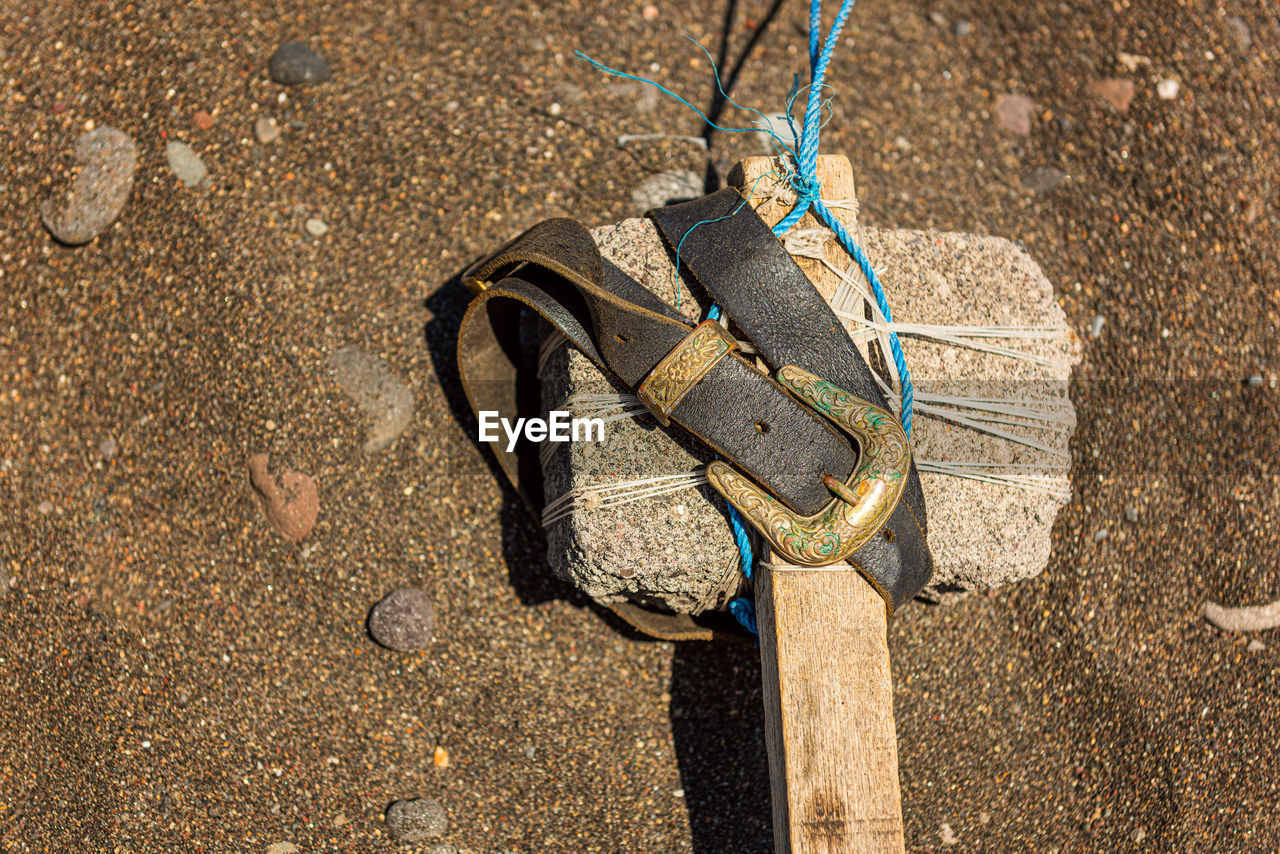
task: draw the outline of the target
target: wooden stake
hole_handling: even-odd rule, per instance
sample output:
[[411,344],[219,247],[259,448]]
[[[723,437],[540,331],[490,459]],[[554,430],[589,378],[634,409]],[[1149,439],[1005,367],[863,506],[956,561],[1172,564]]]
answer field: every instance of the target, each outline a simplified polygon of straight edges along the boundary
[[[901,854],[905,849],[902,820],[884,601],[857,572],[760,566],[755,581],[776,852],[788,854]],[[760,157],[743,160],[730,175],[730,183],[742,190],[755,185],[752,202],[770,226],[781,220],[791,207],[780,202],[764,203],[781,189],[781,165],[777,158]],[[823,199],[842,200],[854,198],[851,163],[844,156],[822,155],[818,161]],[[839,280],[816,260],[797,258],[797,262],[828,301]],[[824,251],[838,269],[844,269],[849,259],[833,239]],[[841,209],[835,213],[847,227],[853,228],[854,211]],[[794,227],[817,228],[818,224],[809,213]]]

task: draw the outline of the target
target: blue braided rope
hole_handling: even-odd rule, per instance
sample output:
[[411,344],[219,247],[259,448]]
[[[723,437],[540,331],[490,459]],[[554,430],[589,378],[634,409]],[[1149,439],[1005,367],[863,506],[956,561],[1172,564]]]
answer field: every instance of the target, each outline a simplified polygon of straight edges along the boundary
[[[840,222],[819,198],[812,203],[812,207],[821,220],[826,223],[842,246],[855,260],[870,284],[877,304],[887,323],[892,323],[892,315],[880,281],[869,259],[859,245],[854,241]],[[902,395],[901,421],[904,431],[910,437],[912,430],[914,389],[897,334],[890,331],[889,340],[891,354],[901,381]]]
[[[821,126],[823,82],[841,31],[852,9],[854,0],[843,0],[824,43],[820,48],[821,0],[811,0],[810,11],[809,45],[811,77],[801,136],[795,155],[796,170],[786,178],[797,197],[795,206],[772,230],[780,237],[792,228],[810,209],[829,227],[840,244],[857,263],[870,284],[876,302],[887,323],[892,323],[892,314],[878,276],[865,253],[821,199],[821,184],[817,176],[819,134]],[[911,435],[914,392],[909,372],[897,335],[890,329],[889,340],[891,354],[900,379],[902,391],[902,424],[907,436]],[[749,580],[752,576],[753,554],[745,526],[738,511],[730,503],[729,515],[741,557],[743,573]],[[754,605],[750,599],[740,597],[730,602],[729,609],[737,621],[753,635],[758,633]],[[721,314],[720,307],[713,304],[708,317],[718,320]]]
[[[785,177],[797,197],[795,207],[771,230],[779,237],[786,233],[810,210],[831,229],[840,244],[857,263],[870,284],[875,300],[887,323],[892,323],[892,315],[880,281],[865,253],[821,200],[821,184],[817,176],[819,137],[822,124],[822,101],[823,81],[842,30],[852,10],[854,0],[843,0],[824,42],[821,38],[821,0],[811,0],[809,22],[810,85],[799,143],[794,150],[780,139],[765,122],[765,130],[782,149],[793,156],[796,168]],[[889,330],[890,351],[902,386],[902,425],[907,435],[911,436],[914,389],[897,334]],[[736,508],[728,504],[728,514],[740,554],[743,573],[749,581],[753,574],[754,556],[746,525]],[[691,109],[713,128],[730,132],[745,132],[749,129],[719,127],[685,99],[652,81],[611,69],[577,50],[576,55],[607,74],[634,80],[652,85]],[[752,634],[757,634],[756,616],[753,602],[744,596],[729,602],[729,610],[738,622]],[[799,90],[794,86],[787,100],[787,122],[795,136],[791,108]],[[722,312],[718,305],[713,305],[708,313],[708,319],[719,320]],[[677,283],[676,296],[678,306],[679,288]]]
[[[739,512],[732,504],[728,504],[729,516],[739,551],[743,573],[750,581],[753,571],[754,557],[746,526]],[[753,635],[758,634],[754,605],[751,599],[744,597],[739,597],[729,602],[729,610],[738,622]]]
[[[817,165],[823,81],[840,33],[852,9],[854,0],[844,0],[820,51],[818,31],[821,23],[821,0],[812,0],[810,7],[810,47],[811,79],[801,138],[795,157],[796,171],[787,178],[797,197],[796,204],[786,217],[773,227],[774,234],[780,236],[790,230],[810,209],[830,228],[840,244],[858,264],[870,285],[877,304],[887,323],[892,323],[892,314],[879,279],[865,253],[821,200],[821,186],[817,176]],[[912,431],[914,391],[909,371],[896,333],[889,331],[890,352],[899,376],[902,390],[901,423],[909,437]]]

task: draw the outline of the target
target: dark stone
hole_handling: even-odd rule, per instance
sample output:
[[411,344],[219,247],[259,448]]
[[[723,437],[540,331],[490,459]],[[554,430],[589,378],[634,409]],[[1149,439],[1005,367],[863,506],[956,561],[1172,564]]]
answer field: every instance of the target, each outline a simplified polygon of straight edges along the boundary
[[329,79],[330,69],[325,59],[303,42],[289,41],[280,45],[270,58],[268,68],[271,78],[276,82],[286,85],[315,84]]
[[447,831],[448,823],[444,808],[437,802],[429,798],[419,798],[411,800],[400,800],[393,803],[386,812],[386,823],[390,836],[397,841],[407,843],[417,843],[442,836]]
[[432,636],[435,615],[431,600],[425,592],[414,588],[400,588],[387,596],[373,607],[369,615],[368,624],[370,634],[377,643],[389,649],[405,652],[417,651],[425,647]]

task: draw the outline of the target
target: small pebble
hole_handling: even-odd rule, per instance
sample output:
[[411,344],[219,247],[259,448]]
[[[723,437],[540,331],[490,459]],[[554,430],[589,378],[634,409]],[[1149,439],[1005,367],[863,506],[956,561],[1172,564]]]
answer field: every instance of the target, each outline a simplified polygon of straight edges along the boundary
[[945,15],[935,10],[928,13],[929,19],[937,26],[941,28],[947,28],[949,21]]
[[118,218],[131,193],[137,161],[137,146],[131,137],[111,127],[104,126],[78,136],[73,149],[74,164],[78,170],[68,192],[62,197],[51,197],[41,203],[39,208],[43,224],[58,241],[69,245],[82,245],[94,239]]
[[433,752],[433,766],[440,768],[448,768],[450,764],[448,751],[441,745],[437,745]]
[[1246,51],[1252,44],[1252,37],[1250,29],[1247,23],[1241,18],[1237,16],[1230,16],[1225,19],[1228,30],[1239,48]]
[[769,113],[764,116],[765,125],[760,132],[755,134],[757,140],[762,151],[768,154],[775,154],[777,142],[773,137],[774,135],[784,143],[793,147],[798,140],[792,130],[792,123],[799,129],[799,122],[788,122],[787,113]]
[[703,194],[704,184],[703,177],[692,171],[670,171],[653,175],[640,184],[632,193],[632,202],[637,213],[642,213],[650,209],[699,197]]
[[1258,639],[1251,639],[1247,646],[1247,651],[1252,652],[1260,652],[1266,649],[1266,644]]
[[39,503],[37,507],[38,512],[44,515],[51,513],[54,509],[54,504],[50,501],[46,500]]
[[213,128],[215,124],[214,118],[207,111],[201,110],[195,113],[193,117],[194,124],[201,130],[209,130]]
[[[395,651],[408,652],[416,651],[426,647],[432,636],[435,619],[434,609],[431,600],[425,592],[415,588],[400,588],[387,595],[372,608],[368,620],[369,633],[375,641],[384,647]],[[437,747],[436,760],[443,748]],[[446,751],[444,761],[448,761]]]
[[972,34],[973,30],[973,26],[968,20],[960,19],[954,24],[953,29],[954,34],[959,37],[966,37]]
[[1255,374],[1247,377],[1247,384],[1251,387],[1260,387],[1264,385],[1265,379],[1259,374]]
[[305,228],[308,233],[315,237],[323,236],[329,229],[328,225],[321,219],[312,217],[306,220],[305,224]]
[[561,115],[562,111],[561,105],[556,101],[549,105],[547,111],[548,115],[554,117]]
[[1129,107],[1136,93],[1136,87],[1132,81],[1121,78],[1109,78],[1093,81],[1090,85],[1091,91],[1105,100],[1118,112],[1125,112]]
[[1022,184],[1029,190],[1035,193],[1046,193],[1060,185],[1066,177],[1065,173],[1055,168],[1042,166],[1032,170],[1022,177]]
[[386,823],[390,836],[398,842],[417,843],[442,836],[448,829],[447,817],[443,808],[438,802],[428,797],[409,800],[398,800],[389,807],[386,814]]
[[269,456],[263,452],[250,457],[248,462],[251,484],[258,493],[268,521],[279,534],[289,540],[297,542],[305,538],[314,527],[319,511],[318,491],[314,480],[307,475],[293,471],[286,471],[277,478],[268,472]]
[[646,20],[654,20],[658,18],[660,13],[658,7],[655,5],[650,4],[645,6],[642,11],[642,17]]
[[998,99],[996,105],[996,117],[1000,124],[1007,129],[1019,135],[1026,136],[1030,134],[1035,105],[1031,98],[1020,94],[1003,94]]
[[113,458],[118,448],[117,442],[114,438],[108,437],[99,442],[98,446],[98,450],[101,455],[108,460]]
[[986,811],[979,812],[978,819],[979,823],[984,825],[990,823],[991,819],[990,813]]
[[958,844],[960,840],[949,823],[941,823],[939,830],[939,835],[940,839],[944,845],[950,846]]
[[1109,532],[1107,528],[1099,528],[1094,535],[1094,541],[1099,543],[1107,539],[1109,535]]
[[1203,604],[1202,613],[1206,620],[1215,626],[1225,631],[1240,632],[1264,631],[1280,627],[1280,598],[1270,603],[1256,606],[1226,607],[1209,601]]
[[261,116],[255,121],[254,128],[254,132],[256,137],[261,143],[266,144],[270,143],[278,139],[281,134],[280,128],[277,122],[273,117],[267,116]]
[[303,42],[290,41],[281,44],[271,56],[268,65],[269,74],[275,82],[286,85],[314,84],[329,79],[330,69],[325,59]]
[[458,849],[453,845],[445,843],[438,843],[427,849],[426,854],[458,854]]
[[1140,843],[1144,841],[1147,835],[1145,828],[1139,827],[1132,832],[1131,837],[1134,843]]
[[1096,315],[1091,319],[1089,334],[1092,339],[1098,339],[1100,336],[1106,321],[1104,316],[1100,315]]
[[1139,518],[1139,512],[1137,507],[1132,504],[1126,504],[1124,508],[1124,515],[1126,520],[1131,523],[1137,522]]
[[265,850],[265,854],[296,854],[300,850],[297,845],[287,841],[283,841],[268,845]]
[[207,170],[202,160],[191,147],[184,142],[176,140],[172,140],[166,145],[165,154],[170,169],[185,186],[192,187],[197,185],[207,177]]
[[1148,56],[1119,52],[1116,57],[1126,71],[1133,72],[1137,71],[1142,66],[1150,66],[1151,60]]
[[1157,85],[1157,93],[1159,97],[1164,100],[1173,100],[1178,96],[1180,89],[1180,85],[1178,81],[1174,79],[1163,79]]
[[349,345],[329,354],[328,363],[341,389],[365,414],[371,421],[363,448],[366,453],[375,453],[386,449],[407,429],[412,419],[414,408],[414,397],[411,388],[399,378],[385,361],[354,345]]

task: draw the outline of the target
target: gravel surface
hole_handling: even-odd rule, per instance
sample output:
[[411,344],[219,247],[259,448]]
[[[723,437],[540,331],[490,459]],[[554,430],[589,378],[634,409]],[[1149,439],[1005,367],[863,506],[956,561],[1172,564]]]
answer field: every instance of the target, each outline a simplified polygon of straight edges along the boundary
[[[688,110],[574,60],[574,49],[659,80],[703,107],[713,90],[708,62],[680,33],[718,50],[724,5],[496,4],[240,3],[0,4],[0,294],[0,560],[11,585],[0,612],[0,851],[255,852],[285,840],[305,851],[392,851],[384,816],[394,799],[427,791],[450,811],[445,844],[476,852],[767,852],[771,850],[757,655],[750,645],[674,645],[635,638],[549,577],[541,534],[478,447],[456,376],[453,335],[467,298],[452,279],[475,256],[543,217],[571,214],[594,226],[631,215],[631,190],[661,171],[704,169],[695,145],[661,140],[618,146],[618,134],[699,134]],[[1076,382],[1075,497],[1057,520],[1053,562],[1042,577],[947,607],[908,606],[890,627],[908,849],[962,851],[1274,851],[1280,848],[1278,630],[1226,634],[1203,620],[1201,605],[1260,606],[1280,596],[1280,466],[1277,95],[1280,25],[1271,5],[1237,2],[1083,4],[892,0],[856,6],[828,79],[835,89],[822,147],[852,156],[867,224],[990,233],[1022,241],[1045,270],[1086,349]],[[75,248],[56,243],[40,220],[62,159],[89,125],[116,127],[136,141],[139,160],[130,199],[104,238]],[[326,356],[354,340],[414,387],[416,428],[379,454],[364,453],[366,421],[332,380]],[[805,9],[788,3],[762,35],[733,92],[738,101],[776,113],[806,56]],[[408,574],[443,608],[429,649],[404,655],[379,649],[364,630],[369,606]],[[248,480],[247,459],[313,477],[323,511],[301,544],[274,535]],[[296,37],[332,61],[332,77],[320,85],[283,87],[267,71],[276,46]],[[166,143],[185,139],[209,168],[200,193],[183,187],[166,166]],[[715,134],[710,151],[719,174],[759,146],[754,134]],[[763,19],[768,3],[742,2],[730,31],[730,62]],[[1002,127],[996,103],[1007,94],[1031,99],[1026,135]],[[1121,113],[1091,86],[1114,78],[1133,82],[1133,99]],[[1024,187],[1021,177],[1042,166],[1071,176],[1047,193]],[[264,146],[252,133],[258,116],[273,116],[286,137]],[[930,20],[928,10],[973,26],[963,38]],[[318,241],[303,226],[320,211],[331,230]],[[1177,79],[1177,98],[1161,99],[1157,85]]]

